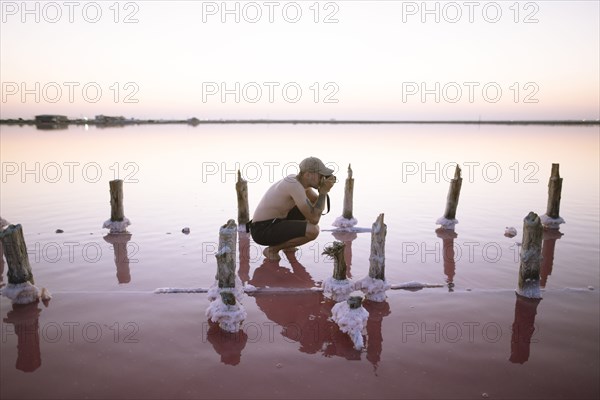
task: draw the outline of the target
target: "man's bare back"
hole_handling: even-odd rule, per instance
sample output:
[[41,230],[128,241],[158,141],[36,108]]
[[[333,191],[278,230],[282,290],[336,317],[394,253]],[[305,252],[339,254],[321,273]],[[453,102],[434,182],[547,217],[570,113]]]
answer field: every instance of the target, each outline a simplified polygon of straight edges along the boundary
[[259,203],[254,213],[253,218],[255,222],[270,220],[276,218],[285,218],[290,210],[295,206],[300,207],[305,204],[307,199],[311,202],[315,201],[317,197],[316,193],[310,188],[305,189],[297,179],[295,175],[290,175],[274,184],[265,194]]

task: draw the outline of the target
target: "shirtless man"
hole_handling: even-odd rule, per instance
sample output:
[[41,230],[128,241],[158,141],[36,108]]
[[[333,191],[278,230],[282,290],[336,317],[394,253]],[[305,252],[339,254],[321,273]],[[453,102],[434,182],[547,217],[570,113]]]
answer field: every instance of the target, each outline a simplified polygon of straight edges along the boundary
[[[265,194],[257,206],[249,226],[252,237],[256,243],[267,246],[263,253],[268,260],[280,261],[279,250],[293,251],[295,247],[316,239],[319,233],[318,223],[325,207],[327,195],[336,180],[332,169],[326,167],[320,159],[313,157],[305,158],[300,164],[298,175],[291,175],[275,183]],[[313,189],[317,190],[317,194]]]

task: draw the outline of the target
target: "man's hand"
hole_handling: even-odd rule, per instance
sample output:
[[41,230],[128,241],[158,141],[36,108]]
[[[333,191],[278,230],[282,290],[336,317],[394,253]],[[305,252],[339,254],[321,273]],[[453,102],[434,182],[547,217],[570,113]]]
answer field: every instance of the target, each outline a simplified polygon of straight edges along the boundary
[[336,182],[336,177],[332,175],[326,178],[327,177],[322,176],[320,180],[318,190],[319,194],[327,194]]

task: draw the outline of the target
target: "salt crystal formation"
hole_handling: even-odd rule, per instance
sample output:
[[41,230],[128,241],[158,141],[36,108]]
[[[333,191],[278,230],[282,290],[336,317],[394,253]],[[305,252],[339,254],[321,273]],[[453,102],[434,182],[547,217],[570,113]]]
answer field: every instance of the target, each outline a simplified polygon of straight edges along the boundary
[[225,304],[221,295],[213,301],[212,301],[206,311],[206,316],[213,322],[218,323],[220,328],[228,332],[233,333],[239,331],[242,323],[247,316],[247,314],[243,306],[238,302],[234,300],[234,304]]
[[103,223],[103,228],[110,229],[110,233],[123,233],[127,232],[126,228],[131,224],[129,218],[125,218],[121,221],[116,221],[108,220]]
[[28,282],[17,284],[9,284],[0,290],[0,294],[10,299],[13,304],[28,304],[36,302],[40,299],[45,302],[49,301],[52,297],[50,293],[45,287],[40,290],[34,285]]
[[332,277],[330,277],[323,282],[323,292],[325,296],[332,299],[337,302],[342,301],[346,301],[349,297],[351,292],[355,290],[354,285],[352,281],[347,279],[343,280],[338,280]]
[[385,290],[391,289],[391,285],[387,281],[373,278],[368,276],[360,280],[355,283],[355,289],[360,290],[364,293],[366,298],[372,301],[381,302],[385,301],[386,297]]
[[348,334],[354,343],[354,348],[357,350],[361,350],[364,346],[362,332],[366,324],[369,314],[362,306],[352,309],[347,301],[340,302],[333,306],[332,311],[332,319],[339,327],[341,331]]

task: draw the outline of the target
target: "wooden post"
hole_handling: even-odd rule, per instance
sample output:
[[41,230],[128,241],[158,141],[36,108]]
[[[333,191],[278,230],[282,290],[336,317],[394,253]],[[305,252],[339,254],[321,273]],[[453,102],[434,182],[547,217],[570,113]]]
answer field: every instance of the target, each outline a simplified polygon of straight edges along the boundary
[[333,258],[334,262],[333,279],[340,281],[348,279],[346,273],[347,269],[344,257],[345,244],[341,242],[337,241],[330,246],[324,248],[323,254]]
[[111,217],[111,221],[116,221],[121,222],[124,218],[123,195],[123,180],[114,180],[109,182],[110,190]]
[[560,224],[565,223],[564,219],[559,216],[562,185],[563,180],[559,174],[559,164],[552,164],[551,176],[549,180],[548,189],[548,201],[546,214],[540,217],[544,227],[550,229],[559,229]]
[[352,278],[351,268],[352,264],[352,243],[357,237],[357,232],[352,232],[336,231],[331,233],[334,237],[336,239],[343,242],[344,246],[344,259],[346,266],[346,275],[348,278]]
[[245,225],[249,220],[248,190],[247,185],[247,181],[242,178],[239,169],[238,172],[238,179],[236,183],[236,187],[238,208],[238,224],[240,228],[245,227]]
[[524,220],[523,231],[523,240],[520,255],[520,263],[518,287],[518,294],[530,298],[541,298],[539,287],[540,279],[541,252],[543,233],[543,228],[539,216],[531,211]]
[[357,309],[361,307],[362,305],[363,298],[360,296],[351,296],[347,301],[348,304],[350,309]]
[[130,224],[129,219],[124,216],[123,197],[123,180],[114,180],[109,182],[110,192],[111,218],[103,223],[103,228],[109,228],[111,233],[127,233],[127,228]]
[[226,224],[219,228],[219,249],[216,255],[217,263],[217,272],[218,288],[235,288],[235,260],[237,236],[237,227],[234,220],[230,219]]
[[384,215],[382,212],[372,226],[371,239],[371,246],[369,276],[374,279],[385,280],[385,240],[387,231],[387,227],[384,223]]
[[[443,218],[450,221],[456,220],[456,211],[458,204],[462,183],[461,170],[458,164],[456,166],[454,178],[451,180],[447,198],[446,206]],[[453,229],[453,226],[449,229]]]
[[0,231],[0,237],[3,247],[4,254],[6,258],[8,266],[8,284],[21,284],[27,282],[34,284],[34,280],[29,260],[21,224],[7,226],[6,230]]
[[561,217],[559,215],[560,207],[561,193],[562,187],[562,183],[563,179],[559,176],[559,164],[552,164],[551,175],[548,185],[548,197],[547,210],[546,215],[551,218],[557,219]]
[[343,212],[342,217],[349,220],[353,218],[353,191],[354,185],[353,172],[351,168],[351,164],[349,164],[348,169],[348,176],[345,182],[345,187],[343,205]]

